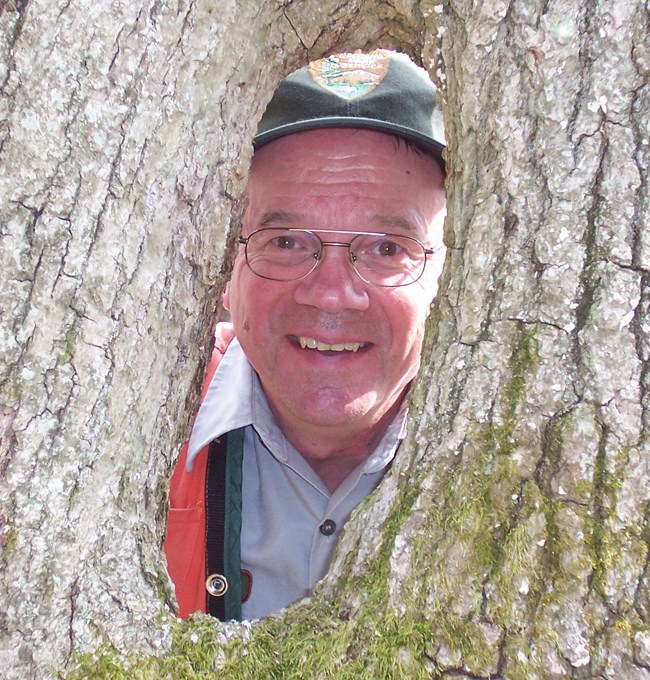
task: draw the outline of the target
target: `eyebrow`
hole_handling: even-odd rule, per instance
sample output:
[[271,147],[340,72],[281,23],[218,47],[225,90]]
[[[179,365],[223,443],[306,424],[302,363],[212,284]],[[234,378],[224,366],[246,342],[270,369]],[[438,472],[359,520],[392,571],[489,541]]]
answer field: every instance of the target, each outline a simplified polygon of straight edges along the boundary
[[396,215],[375,215],[374,220],[382,227],[389,231],[392,229],[401,229],[406,231],[413,235],[418,235],[419,231],[412,222],[403,217]]
[[301,223],[301,217],[297,214],[284,211],[268,211],[262,215],[258,228],[267,227],[280,224],[283,225]]

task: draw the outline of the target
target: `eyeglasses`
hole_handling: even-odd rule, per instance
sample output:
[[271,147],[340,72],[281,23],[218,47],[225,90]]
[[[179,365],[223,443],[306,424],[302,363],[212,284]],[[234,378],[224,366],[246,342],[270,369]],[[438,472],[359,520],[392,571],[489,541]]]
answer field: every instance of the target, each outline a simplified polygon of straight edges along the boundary
[[[432,255],[443,247],[427,248],[417,239],[401,235],[367,232],[354,232],[334,230],[310,230],[295,228],[263,228],[252,233],[247,237],[240,237],[238,243],[245,246],[246,262],[253,273],[262,278],[286,282],[302,279],[309,275],[323,259],[323,246],[347,247],[351,265],[362,280],[369,284],[386,287],[397,287],[412,284],[422,276],[427,262],[427,255]],[[322,241],[318,233],[354,235],[350,241]]]

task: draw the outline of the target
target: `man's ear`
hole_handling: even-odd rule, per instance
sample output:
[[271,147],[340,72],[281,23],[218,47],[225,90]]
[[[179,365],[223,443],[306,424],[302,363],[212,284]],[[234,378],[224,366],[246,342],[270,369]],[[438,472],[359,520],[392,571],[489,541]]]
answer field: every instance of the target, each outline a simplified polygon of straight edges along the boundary
[[226,287],[222,297],[222,301],[224,309],[228,311],[230,311],[230,280],[226,285]]

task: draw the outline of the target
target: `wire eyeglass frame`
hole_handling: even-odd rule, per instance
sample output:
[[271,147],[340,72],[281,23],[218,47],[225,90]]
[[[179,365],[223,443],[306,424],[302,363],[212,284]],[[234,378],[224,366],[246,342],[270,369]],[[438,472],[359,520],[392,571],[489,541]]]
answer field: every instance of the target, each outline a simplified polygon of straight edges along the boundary
[[[300,280],[307,277],[313,272],[323,259],[324,246],[345,247],[349,250],[349,261],[356,274],[365,282],[371,285],[390,288],[400,287],[413,284],[421,278],[425,270],[428,256],[440,251],[445,246],[442,244],[435,248],[428,248],[419,240],[409,236],[380,232],[310,229],[287,227],[266,227],[254,231],[247,237],[238,237],[238,243],[245,246],[245,256],[248,267],[255,275],[268,280],[287,282]],[[414,277],[406,268],[402,273],[405,277],[411,275],[408,280],[397,283],[380,283],[381,272],[377,272],[379,279],[372,280],[362,274],[357,267],[358,257],[352,247],[356,240],[364,236],[390,238],[416,245],[421,251],[422,259],[420,269]],[[304,258],[305,263],[313,257],[313,261],[306,271],[297,276],[278,277],[262,273],[255,268],[254,260],[249,251],[249,244],[251,239],[255,240],[256,236],[267,232],[277,232],[278,234],[301,233],[315,236],[319,244],[317,251]],[[320,233],[335,234],[343,234],[354,237],[349,241],[323,241],[319,235]],[[417,264],[417,259],[412,261]]]

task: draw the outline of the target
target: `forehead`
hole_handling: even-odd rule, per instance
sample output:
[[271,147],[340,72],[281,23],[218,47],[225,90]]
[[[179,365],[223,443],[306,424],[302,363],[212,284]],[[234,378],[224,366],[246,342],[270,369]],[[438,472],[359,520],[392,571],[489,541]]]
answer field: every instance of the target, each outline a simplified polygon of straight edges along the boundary
[[378,131],[353,128],[325,128],[294,133],[276,140],[257,150],[253,157],[252,172],[262,173],[274,166],[281,165],[291,159],[307,167],[316,167],[323,163],[355,164],[366,161],[381,163],[388,165],[396,162],[410,167],[411,172],[428,172],[431,176],[432,185],[444,185],[444,174],[437,162],[429,155],[412,146],[405,140],[397,136]]
[[413,222],[420,232],[433,217],[444,208],[445,201],[443,172],[433,158],[412,149],[392,135],[368,130],[331,128],[299,132],[277,140],[258,150],[254,157],[248,184],[249,207],[246,220],[248,228],[260,227],[260,215],[272,211],[284,211],[309,221],[297,226],[353,228],[346,221],[363,220],[356,227],[368,228],[375,214],[379,219]]

